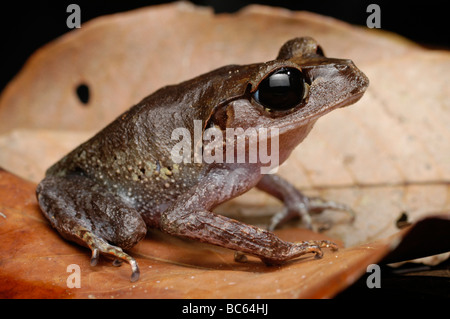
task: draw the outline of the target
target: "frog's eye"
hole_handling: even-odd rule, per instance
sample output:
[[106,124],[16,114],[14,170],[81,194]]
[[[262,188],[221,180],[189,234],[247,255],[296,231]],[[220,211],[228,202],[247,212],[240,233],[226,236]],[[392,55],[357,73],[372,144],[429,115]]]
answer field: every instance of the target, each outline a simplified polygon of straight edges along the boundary
[[259,84],[252,97],[260,104],[266,108],[271,110],[278,111],[288,110],[293,108],[300,104],[306,94],[305,84],[306,82],[305,77],[301,71],[295,68],[283,67],[274,71],[263,79]]

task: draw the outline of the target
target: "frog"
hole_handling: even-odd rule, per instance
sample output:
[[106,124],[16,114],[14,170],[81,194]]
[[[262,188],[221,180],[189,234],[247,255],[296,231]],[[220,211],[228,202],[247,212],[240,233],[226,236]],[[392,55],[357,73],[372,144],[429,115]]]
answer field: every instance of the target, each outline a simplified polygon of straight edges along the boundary
[[[174,129],[181,128],[192,135],[197,126],[201,135],[213,128],[220,132],[236,128],[272,129],[277,134],[265,136],[265,143],[277,142],[277,165],[284,163],[295,148],[303,141],[319,118],[333,110],[353,104],[361,98],[369,84],[368,78],[351,60],[327,57],[316,40],[310,37],[297,37],[282,44],[276,59],[267,62],[242,65],[234,64],[221,67],[177,84],[162,87],[124,112],[94,136],[71,151],[48,169],[36,189],[37,200],[43,214],[50,224],[64,239],[90,249],[91,253],[90,265],[96,266],[101,255],[111,260],[115,267],[127,262],[131,269],[130,282],[138,281],[140,274],[138,263],[129,250],[145,238],[149,230],[159,231],[177,237],[223,247],[236,252],[235,261],[244,261],[247,255],[256,257],[268,265],[279,265],[309,253],[318,258],[322,257],[324,248],[337,249],[337,245],[329,240],[285,241],[275,234],[274,230],[291,219],[300,218],[311,228],[311,215],[329,209],[353,212],[349,206],[316,197],[305,196],[290,182],[275,173],[276,169],[264,170],[269,164],[261,160],[225,161],[180,160],[173,156],[173,148],[181,141],[173,137]],[[280,200],[284,208],[274,215],[268,228],[255,226],[214,212],[216,207],[247,192],[254,187]],[[227,155],[235,148],[236,140],[229,139],[215,145]],[[205,145],[189,144],[192,151],[205,149],[209,145],[206,140]],[[250,150],[246,141],[244,152]],[[235,154],[226,158],[236,159]]]

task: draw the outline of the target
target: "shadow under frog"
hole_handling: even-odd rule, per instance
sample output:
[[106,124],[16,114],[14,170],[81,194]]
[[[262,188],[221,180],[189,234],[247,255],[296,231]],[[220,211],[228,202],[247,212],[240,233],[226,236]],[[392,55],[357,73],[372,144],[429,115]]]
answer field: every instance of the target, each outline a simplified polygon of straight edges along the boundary
[[[282,263],[311,252],[320,257],[324,247],[338,248],[329,241],[307,241],[294,243],[283,241],[270,231],[291,218],[300,216],[307,226],[311,226],[310,212],[327,209],[352,210],[344,205],[317,198],[307,198],[280,176],[261,173],[267,163],[230,161],[216,162],[174,161],[171,152],[178,141],[171,138],[175,128],[183,128],[194,135],[194,121],[202,121],[202,134],[211,127],[225,132],[227,128],[248,128],[276,130],[279,147],[277,154],[278,163],[283,163],[294,149],[307,135],[317,119],[334,109],[352,104],[361,98],[369,83],[367,78],[350,60],[325,57],[319,45],[312,38],[297,38],[284,43],[275,61],[245,65],[229,65],[176,85],[161,88],[121,115],[91,139],[79,146],[47,170],[46,176],[37,187],[37,198],[42,211],[53,227],[66,239],[90,248],[92,252],[91,265],[97,264],[100,254],[113,255],[115,266],[126,260],[132,268],[131,281],[136,281],[140,274],[136,260],[124,252],[144,238],[149,228],[156,228],[168,234],[224,247],[237,251],[236,258],[241,261],[243,254],[253,255],[270,265]],[[216,206],[255,187],[285,202],[285,209],[274,215],[268,230],[246,224],[212,212]],[[271,134],[267,136],[266,145],[271,145]],[[223,144],[223,155],[227,153],[227,142]],[[193,153],[198,146],[191,144]],[[229,150],[238,147],[233,144]]]

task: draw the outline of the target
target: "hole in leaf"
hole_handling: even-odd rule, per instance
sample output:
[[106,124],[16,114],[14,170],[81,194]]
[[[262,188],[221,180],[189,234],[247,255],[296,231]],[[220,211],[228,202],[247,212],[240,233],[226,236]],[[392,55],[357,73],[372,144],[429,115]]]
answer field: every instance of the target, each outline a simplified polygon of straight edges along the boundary
[[88,85],[84,84],[80,84],[76,89],[76,93],[78,97],[82,104],[86,105],[89,103],[90,97],[90,93]]

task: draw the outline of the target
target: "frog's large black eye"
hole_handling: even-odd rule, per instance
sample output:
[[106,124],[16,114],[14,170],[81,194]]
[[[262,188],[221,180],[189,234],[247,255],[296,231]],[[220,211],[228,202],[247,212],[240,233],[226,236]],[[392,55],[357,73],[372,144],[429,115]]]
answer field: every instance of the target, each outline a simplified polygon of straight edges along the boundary
[[302,72],[295,68],[284,67],[274,71],[260,82],[253,96],[256,101],[266,108],[273,110],[288,110],[300,104],[304,97],[305,89],[305,78]]

